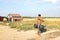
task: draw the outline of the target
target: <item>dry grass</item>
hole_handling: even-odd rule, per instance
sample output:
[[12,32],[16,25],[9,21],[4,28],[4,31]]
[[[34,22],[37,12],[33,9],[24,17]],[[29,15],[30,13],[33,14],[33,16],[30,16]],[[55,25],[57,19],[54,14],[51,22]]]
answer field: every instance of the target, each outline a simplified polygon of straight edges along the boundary
[[45,24],[47,28],[50,29],[60,29],[60,18],[52,18],[54,19],[51,18],[49,19],[44,19],[45,22],[43,22],[44,26]]
[[[11,28],[16,28],[20,30],[29,30],[34,29],[34,23],[36,23],[36,19],[34,18],[24,18],[22,22],[14,22],[9,24]],[[45,21],[41,23],[43,24],[41,25],[45,25],[46,26],[48,30],[53,29],[60,29],[60,18],[47,18],[43,19]]]

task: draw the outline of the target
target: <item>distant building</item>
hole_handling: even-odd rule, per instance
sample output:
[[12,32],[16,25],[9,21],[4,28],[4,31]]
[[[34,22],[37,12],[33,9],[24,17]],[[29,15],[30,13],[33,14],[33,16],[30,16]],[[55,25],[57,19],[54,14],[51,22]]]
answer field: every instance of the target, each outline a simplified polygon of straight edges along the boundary
[[0,21],[3,21],[3,17],[0,16]]
[[22,19],[22,17],[18,14],[8,14],[8,21],[10,22],[21,21]]
[[8,18],[6,17],[0,16],[0,21],[8,21]]

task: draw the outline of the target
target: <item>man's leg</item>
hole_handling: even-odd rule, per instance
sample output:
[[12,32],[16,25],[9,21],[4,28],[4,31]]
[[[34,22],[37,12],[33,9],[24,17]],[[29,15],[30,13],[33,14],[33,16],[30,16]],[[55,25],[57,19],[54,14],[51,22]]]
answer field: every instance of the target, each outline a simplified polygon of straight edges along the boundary
[[41,33],[41,32],[39,30],[37,33],[39,37]]
[[40,37],[41,32],[40,27],[42,25],[38,24],[38,32],[37,33]]

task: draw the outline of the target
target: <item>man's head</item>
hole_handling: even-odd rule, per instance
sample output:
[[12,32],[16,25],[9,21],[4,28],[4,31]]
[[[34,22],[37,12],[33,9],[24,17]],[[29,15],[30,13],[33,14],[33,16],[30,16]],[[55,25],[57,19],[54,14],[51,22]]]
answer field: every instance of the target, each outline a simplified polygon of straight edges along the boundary
[[41,16],[41,14],[38,14],[38,16]]

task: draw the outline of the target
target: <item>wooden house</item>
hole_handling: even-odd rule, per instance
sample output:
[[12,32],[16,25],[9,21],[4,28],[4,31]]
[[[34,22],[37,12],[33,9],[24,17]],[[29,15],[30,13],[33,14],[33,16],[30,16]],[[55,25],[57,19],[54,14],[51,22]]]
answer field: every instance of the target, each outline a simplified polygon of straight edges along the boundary
[[8,21],[10,22],[21,21],[22,19],[22,17],[18,14],[8,14]]

